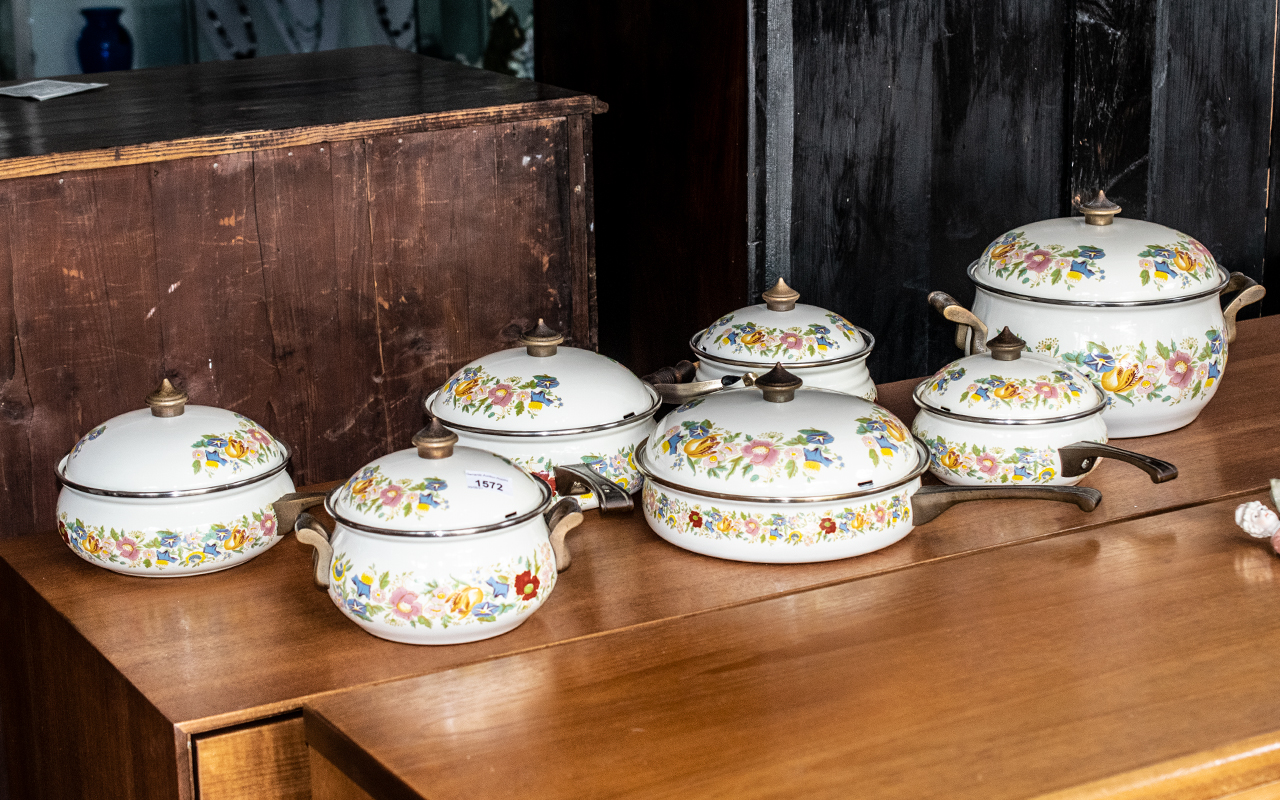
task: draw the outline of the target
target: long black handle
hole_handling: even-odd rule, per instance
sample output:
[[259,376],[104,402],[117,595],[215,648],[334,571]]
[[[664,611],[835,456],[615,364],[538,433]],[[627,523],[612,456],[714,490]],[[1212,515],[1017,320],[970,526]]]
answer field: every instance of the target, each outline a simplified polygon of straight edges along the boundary
[[913,524],[918,525],[931,521],[955,504],[976,500],[1011,499],[1039,499],[1074,503],[1083,511],[1092,512],[1101,501],[1102,495],[1096,489],[1072,486],[981,487],[939,486],[922,486],[912,497]]
[[640,378],[651,385],[662,384],[679,384],[692,382],[696,376],[696,364],[686,360],[682,360],[673,367],[663,367]]
[[1074,477],[1084,474],[1093,468],[1098,458],[1110,458],[1128,463],[1141,469],[1149,475],[1153,483],[1161,483],[1175,479],[1178,475],[1178,468],[1172,463],[1107,444],[1085,441],[1061,447],[1058,451],[1062,466],[1061,475],[1065,477]]

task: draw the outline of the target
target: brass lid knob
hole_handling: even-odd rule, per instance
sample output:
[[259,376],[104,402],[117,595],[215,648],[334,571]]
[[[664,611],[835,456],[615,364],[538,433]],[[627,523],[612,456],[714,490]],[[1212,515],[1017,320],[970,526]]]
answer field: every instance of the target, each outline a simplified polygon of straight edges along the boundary
[[444,427],[437,417],[432,417],[428,426],[416,433],[412,438],[412,443],[417,449],[419,457],[426,459],[443,459],[452,456],[455,444],[458,440],[457,434]]
[[1018,360],[1026,346],[1026,342],[1011,332],[1007,325],[997,336],[985,343],[994,361],[1011,361]]
[[793,401],[796,390],[802,386],[803,382],[800,378],[784,369],[779,361],[770,371],[755,379],[754,385],[762,390],[765,400],[769,402],[783,403]]
[[1112,224],[1114,217],[1121,212],[1121,207],[1108,199],[1104,191],[1099,190],[1095,198],[1086,202],[1081,202],[1079,194],[1074,198],[1073,205],[1084,215],[1086,223],[1092,225],[1103,226]]
[[800,296],[798,292],[787,285],[784,279],[780,277],[773,288],[763,293],[762,297],[765,301],[768,310],[782,312],[793,310]]
[[146,402],[154,416],[161,417],[174,417],[182,415],[185,410],[185,405],[189,400],[187,393],[176,389],[172,384],[169,379],[165,378],[157,390],[147,396]]
[[546,325],[543,319],[539,318],[536,326],[529,331],[522,333],[519,339],[520,343],[525,346],[528,354],[534,357],[548,357],[556,354],[557,348],[564,340],[563,335]]

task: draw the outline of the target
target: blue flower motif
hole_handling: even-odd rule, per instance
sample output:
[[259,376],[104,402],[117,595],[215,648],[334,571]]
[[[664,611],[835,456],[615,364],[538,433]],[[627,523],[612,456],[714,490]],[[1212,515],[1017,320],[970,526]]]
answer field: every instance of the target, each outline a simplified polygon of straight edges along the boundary
[[173,548],[178,545],[180,538],[178,534],[161,535],[161,546],[165,548]]
[[487,618],[492,619],[496,614],[500,610],[498,606],[487,600],[471,608],[471,615],[478,618]]
[[346,606],[348,610],[357,615],[362,617],[367,616],[368,612],[366,603],[356,598],[353,598],[346,601]]
[[1167,248],[1158,247],[1154,247],[1150,249],[1155,258],[1160,259],[1171,260],[1175,258],[1174,252]]
[[1078,253],[1081,258],[1093,260],[1099,259],[1105,257],[1105,252],[1100,248],[1088,246],[1078,247]]
[[869,432],[875,433],[880,432],[887,432],[887,427],[884,421],[877,419],[871,419],[863,424],[864,429]]
[[1096,276],[1098,272],[1093,269],[1088,261],[1078,259],[1073,261],[1067,277],[1078,281],[1082,277],[1087,277],[1091,278]]
[[1208,332],[1207,337],[1213,354],[1221,354],[1223,347],[1223,340],[1219,332],[1215,330]]
[[805,435],[807,443],[811,444],[820,445],[831,444],[834,440],[834,436],[826,431],[814,429],[803,429],[799,432]]
[[533,375],[537,388],[544,389],[552,389],[560,385],[560,382],[555,377],[547,375]]
[[495,578],[491,577],[485,581],[492,588],[494,597],[506,597],[509,590],[509,584],[499,581]]
[[447,489],[447,482],[443,480],[435,478],[431,478],[424,481],[424,486],[427,491],[436,492]]
[[1116,363],[1114,356],[1108,353],[1092,352],[1085,357],[1085,366],[1098,373],[1102,373],[1107,372],[1114,368]]
[[693,439],[699,439],[707,437],[710,433],[710,428],[705,422],[701,423],[694,423],[686,422],[684,424],[690,438]]
[[829,328],[825,326],[815,323],[810,326],[812,333],[821,335],[823,334],[827,334],[831,332]]
[[1017,241],[1019,235],[1018,232],[1011,232],[1004,235],[1001,239],[999,243],[1002,244],[1011,244]]
[[804,459],[807,467],[812,463],[816,467],[829,466],[834,462],[822,454],[817,447],[804,449]]

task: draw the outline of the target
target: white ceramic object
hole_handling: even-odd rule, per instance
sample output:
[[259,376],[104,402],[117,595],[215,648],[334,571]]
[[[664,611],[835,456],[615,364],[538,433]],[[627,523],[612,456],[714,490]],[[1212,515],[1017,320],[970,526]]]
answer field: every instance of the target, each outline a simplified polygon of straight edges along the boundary
[[631,494],[641,484],[633,459],[635,447],[652,432],[660,400],[656,392],[619,363],[596,353],[562,345],[563,337],[547,328],[540,319],[538,329],[521,337],[521,347],[497,352],[467,364],[425,400],[427,411],[459,435],[460,444],[498,452],[554,485],[554,467],[561,464],[585,465],[601,477]]
[[[1192,422],[1218,389],[1227,364],[1227,346],[1235,337],[1235,317],[1243,306],[1261,299],[1266,290],[1241,273],[1226,274],[1200,242],[1167,227],[1139,220],[1116,219],[1119,208],[1100,196],[1080,207],[1084,216],[1048,220],[1024,226],[999,237],[967,271],[977,290],[971,316],[940,292],[929,298],[947,317],[979,332],[961,330],[958,343],[969,352],[981,351],[987,332],[1007,326],[1034,351],[1058,358],[1095,377],[1110,399],[1105,415],[1111,436],[1121,439],[1170,431]],[[1241,290],[1225,311],[1220,305],[1221,294]]]
[[56,508],[60,536],[75,553],[91,563],[123,574],[162,577],[189,575],[216,571],[240,564],[274,545],[301,507],[282,508],[278,501],[293,496],[294,485],[285,470],[289,449],[248,418],[222,409],[186,404],[187,398],[167,381],[147,399],[150,409],[132,411],[111,419],[86,434],[59,463],[56,471],[63,485]]
[[799,388],[800,381],[780,367],[757,379],[754,388],[733,389],[690,401],[665,417],[658,433],[638,450],[637,463],[644,475],[643,506],[647,522],[658,535],[681,548],[720,558],[767,563],[803,563],[847,558],[883,548],[903,538],[914,526],[933,518],[955,502],[986,498],[1043,498],[1070,501],[1090,511],[1100,497],[1094,490],[1062,487],[959,489],[921,486],[920,477],[928,467],[928,452],[890,412],[864,399],[825,389]]
[[331,535],[308,514],[297,519],[298,539],[317,548],[316,582],[344,615],[374,636],[402,643],[432,645],[479,641],[515,629],[545,603],[556,583],[557,571],[569,566],[563,536],[583,519],[574,500],[564,499],[554,506],[550,487],[504,457],[490,452],[454,445],[459,439],[436,421],[413,438],[417,449],[400,450],[369,463],[329,495],[325,508],[337,523]]
[[874,337],[841,316],[820,307],[796,303],[800,295],[780,280],[762,296],[766,302],[737,310],[724,316],[691,338],[690,345],[698,359],[697,376],[698,381],[714,381],[749,373],[762,374],[779,362],[811,387],[831,389],[874,401],[876,390],[867,370],[866,361],[874,346]]
[[1022,353],[1026,344],[1006,330],[987,343],[987,352],[955,360],[916,388],[913,396],[919,410],[911,429],[930,451],[930,471],[945,483],[956,485],[1076,485],[1105,457],[1131,463],[1149,473],[1155,483],[1170,480],[1178,474],[1173,464],[1107,445],[1107,425],[1102,416],[1107,403],[1104,392],[1082,373],[1050,357]]

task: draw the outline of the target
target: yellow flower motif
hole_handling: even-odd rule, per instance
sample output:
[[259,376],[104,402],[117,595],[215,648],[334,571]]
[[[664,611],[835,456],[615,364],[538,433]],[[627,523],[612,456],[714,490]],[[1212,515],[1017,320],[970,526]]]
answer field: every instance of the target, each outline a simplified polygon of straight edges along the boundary
[[235,439],[230,439],[225,451],[230,458],[237,459],[243,458],[248,454],[249,450],[241,440]]
[[454,593],[449,599],[451,610],[455,613],[464,616],[469,613],[473,606],[480,602],[483,598],[483,591],[475,587],[469,587]]
[[1101,382],[1104,389],[1114,393],[1124,392],[1138,383],[1141,377],[1135,364],[1125,368],[1118,366],[1102,375]]

